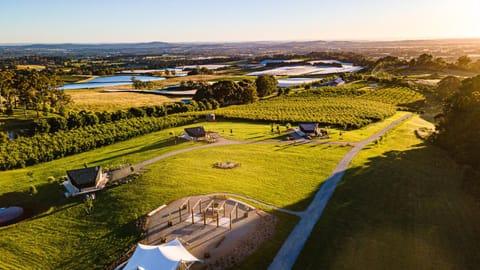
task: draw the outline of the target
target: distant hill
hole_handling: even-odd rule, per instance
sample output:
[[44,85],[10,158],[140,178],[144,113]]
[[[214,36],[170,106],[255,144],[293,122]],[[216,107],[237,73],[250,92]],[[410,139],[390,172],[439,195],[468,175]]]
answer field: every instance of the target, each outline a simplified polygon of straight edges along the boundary
[[440,53],[447,51],[457,51],[461,53],[466,52],[480,54],[480,39],[443,39],[439,40],[413,40],[391,41],[285,41],[235,42],[172,43],[164,42],[131,43],[81,44],[74,43],[52,44],[0,44],[0,58],[29,55],[67,55],[71,56],[110,55],[148,55],[171,54],[196,55],[254,55],[277,54],[307,53],[315,51],[348,51],[360,53],[375,57],[380,57],[386,55],[395,55],[408,57],[412,54],[416,55],[420,52],[424,52],[444,56]]

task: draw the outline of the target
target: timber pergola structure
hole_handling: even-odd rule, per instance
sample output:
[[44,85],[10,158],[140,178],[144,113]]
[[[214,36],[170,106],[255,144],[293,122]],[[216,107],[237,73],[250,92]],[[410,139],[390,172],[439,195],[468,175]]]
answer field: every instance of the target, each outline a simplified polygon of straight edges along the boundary
[[218,228],[228,220],[228,228],[231,230],[234,223],[240,218],[247,218],[249,212],[255,210],[255,208],[239,201],[222,196],[216,196],[212,197],[204,197],[192,199],[190,198],[185,199],[176,209],[168,213],[167,226],[172,226],[179,223],[186,222],[191,222],[191,224],[202,223],[205,225],[213,223]]

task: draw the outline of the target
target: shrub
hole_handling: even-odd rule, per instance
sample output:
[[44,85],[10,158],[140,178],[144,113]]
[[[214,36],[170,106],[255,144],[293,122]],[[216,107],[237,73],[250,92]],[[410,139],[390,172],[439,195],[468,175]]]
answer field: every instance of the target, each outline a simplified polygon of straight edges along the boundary
[[32,196],[37,194],[38,193],[37,189],[35,185],[31,185],[29,188],[29,194]]
[[114,123],[98,124],[94,126],[86,126],[67,131],[68,130],[62,130],[52,134],[37,134],[31,137],[21,137],[15,140],[3,142],[0,146],[0,170],[5,170],[33,165],[42,162],[48,161],[91,150],[131,138],[179,125],[184,125],[192,122],[197,116],[170,116],[162,118],[147,117],[141,118],[125,119]]

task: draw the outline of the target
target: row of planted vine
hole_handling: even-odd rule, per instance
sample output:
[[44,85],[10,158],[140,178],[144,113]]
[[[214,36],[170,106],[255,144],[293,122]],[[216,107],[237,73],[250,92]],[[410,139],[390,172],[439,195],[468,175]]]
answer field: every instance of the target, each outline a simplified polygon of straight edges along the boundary
[[232,106],[221,108],[215,111],[216,114],[228,119],[238,119],[283,122],[317,122],[326,125],[333,125],[348,128],[359,128],[368,124],[385,118],[394,114],[396,110],[395,105],[352,97],[319,97],[313,98],[313,96],[286,96],[246,105]]

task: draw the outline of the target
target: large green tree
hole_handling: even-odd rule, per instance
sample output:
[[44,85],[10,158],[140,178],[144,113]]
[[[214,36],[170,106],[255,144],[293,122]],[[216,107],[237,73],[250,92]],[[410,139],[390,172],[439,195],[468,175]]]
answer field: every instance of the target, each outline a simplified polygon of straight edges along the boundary
[[262,97],[267,96],[273,93],[274,93],[277,88],[278,81],[276,80],[274,76],[268,75],[259,75],[255,81],[256,86],[257,90],[258,96]]
[[458,92],[454,93],[447,101],[444,108],[444,119],[439,124],[438,142],[448,150],[459,162],[471,165],[480,170],[480,144],[478,141],[480,137],[480,75],[463,80]]
[[436,93],[438,97],[442,100],[443,100],[447,99],[453,95],[458,92],[461,86],[461,81],[458,77],[452,76],[448,76],[444,78],[437,84],[437,89]]
[[471,62],[472,64],[472,59],[469,57],[465,55],[466,56],[460,56],[457,61],[456,63],[458,67],[465,69],[469,69],[470,67]]
[[0,111],[3,111],[4,107],[4,101],[8,111],[10,111],[14,108],[12,108],[13,99],[15,95],[14,80],[15,73],[11,70],[7,69],[8,70],[1,70],[0,73]]
[[14,96],[10,98],[9,104],[14,103],[16,108],[17,100],[26,113],[26,109],[32,109],[36,111],[38,117],[41,110],[47,112],[52,108],[58,110],[70,101],[70,100],[63,90],[58,90],[57,87],[63,83],[59,80],[55,72],[47,70],[39,72],[35,70],[16,70],[15,73],[13,82]]
[[235,82],[227,80],[223,80],[225,81],[220,81],[211,85],[204,85],[200,88],[197,91],[193,98],[193,99],[197,101],[206,100],[216,100],[222,106],[251,103],[258,100],[256,87],[254,83],[247,81]]

